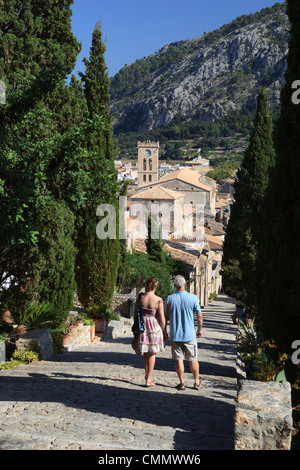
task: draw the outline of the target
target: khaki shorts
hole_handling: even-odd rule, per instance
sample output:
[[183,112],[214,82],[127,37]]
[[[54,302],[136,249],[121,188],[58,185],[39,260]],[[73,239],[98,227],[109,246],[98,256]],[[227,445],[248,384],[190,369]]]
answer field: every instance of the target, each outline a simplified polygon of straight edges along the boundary
[[187,359],[185,360],[193,361],[197,360],[198,353],[198,349],[197,340],[196,339],[186,342],[178,342],[172,341],[171,344],[172,359],[177,360],[182,360]]

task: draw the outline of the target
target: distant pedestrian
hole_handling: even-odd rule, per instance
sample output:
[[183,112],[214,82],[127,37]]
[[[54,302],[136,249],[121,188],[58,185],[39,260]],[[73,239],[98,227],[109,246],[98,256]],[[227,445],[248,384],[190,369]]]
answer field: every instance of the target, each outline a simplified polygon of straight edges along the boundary
[[236,309],[235,313],[231,316],[233,323],[233,324],[237,324],[237,323],[236,319],[237,321],[238,319],[242,320],[245,314],[244,313],[243,309],[243,305],[239,304],[236,304]]
[[146,292],[138,295],[136,304],[135,315],[136,317],[139,304],[139,302],[142,309],[142,313],[144,322],[144,332],[139,335],[139,349],[143,357],[145,372],[146,387],[152,387],[156,385],[152,380],[152,373],[154,369],[156,358],[156,354],[160,351],[164,351],[164,343],[165,319],[163,301],[160,297],[156,296],[155,292],[158,286],[158,279],[154,277],[149,277],[146,282]]
[[[186,287],[186,279],[179,275],[175,277],[174,284],[177,292],[167,297],[165,304],[166,313],[166,317],[170,322],[170,330],[169,334],[171,342],[172,357],[175,361],[175,369],[180,381],[176,388],[179,390],[185,390],[184,373],[184,359],[189,360],[190,371],[192,372],[194,380],[194,388],[199,390],[200,386],[199,377],[198,348],[196,337],[202,337],[202,329],[203,319],[199,301],[196,295],[188,293],[185,289]],[[198,323],[197,334],[195,330],[194,317],[195,312],[197,315],[197,321]]]

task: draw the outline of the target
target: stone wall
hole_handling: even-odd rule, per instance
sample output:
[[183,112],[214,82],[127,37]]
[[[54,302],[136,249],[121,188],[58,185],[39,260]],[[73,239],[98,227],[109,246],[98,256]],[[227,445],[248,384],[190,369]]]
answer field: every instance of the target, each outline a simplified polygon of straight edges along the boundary
[[[68,345],[64,348],[68,350],[68,351],[72,351],[88,345],[91,344],[91,326],[87,325],[85,325],[79,332],[78,330],[76,337],[71,338],[69,345]],[[96,339],[100,340],[99,339],[98,336]]]
[[240,380],[237,401],[235,416],[235,450],[290,450],[292,435],[292,429],[293,423],[292,416],[291,393],[291,385],[287,382],[263,382],[247,380]]
[[127,317],[129,316],[129,307],[128,298],[131,296],[128,294],[115,294],[113,298],[110,310],[114,311],[118,313],[122,316]]
[[136,287],[129,293],[125,294],[117,294],[119,293],[114,294],[110,310],[114,311],[118,313],[122,316],[126,318],[129,318],[130,314],[129,307],[129,303],[128,299],[132,298],[133,299],[137,298],[138,293],[145,290],[143,284],[143,276],[142,276],[137,283]]

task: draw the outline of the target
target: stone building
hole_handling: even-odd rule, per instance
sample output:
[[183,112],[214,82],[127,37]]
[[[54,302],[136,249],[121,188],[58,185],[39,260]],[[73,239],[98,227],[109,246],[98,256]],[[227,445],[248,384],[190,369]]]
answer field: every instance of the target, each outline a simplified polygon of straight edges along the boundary
[[145,228],[145,236],[147,236],[147,219],[148,213],[153,218],[161,230],[161,235],[162,239],[167,240],[174,234],[182,237],[188,235],[188,231],[191,229],[192,223],[193,212],[184,207],[184,194],[166,188],[156,184],[153,188],[142,191],[136,194],[130,198],[131,206],[131,216],[137,215],[142,223],[144,222]]
[[138,188],[138,192],[147,188],[152,189],[156,184],[172,190],[180,192],[184,194],[184,204],[189,205],[195,208],[203,206],[203,211],[210,213],[214,218],[215,212],[215,207],[216,189],[213,184],[209,186],[206,179],[204,182],[200,181],[203,177],[197,172],[188,168],[184,168],[168,173],[156,182],[148,183]]
[[158,182],[158,171],[159,149],[159,142],[152,142],[148,140],[145,142],[138,142],[138,187],[142,187],[144,185]]

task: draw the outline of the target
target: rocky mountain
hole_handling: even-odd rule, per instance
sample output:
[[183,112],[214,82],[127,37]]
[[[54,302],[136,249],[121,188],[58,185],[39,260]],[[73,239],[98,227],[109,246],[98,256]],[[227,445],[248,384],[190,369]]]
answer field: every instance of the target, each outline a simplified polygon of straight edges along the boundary
[[198,38],[168,44],[155,54],[136,61],[134,64],[123,67],[111,80],[111,108],[116,132],[143,131],[171,123],[175,116],[180,116],[184,119],[196,118],[206,122],[213,122],[245,107],[250,110],[255,110],[259,86],[268,89],[271,104],[278,104],[280,92],[283,85],[288,48],[289,26],[285,3],[277,3],[272,7],[266,8],[254,14],[241,16],[231,23]]

